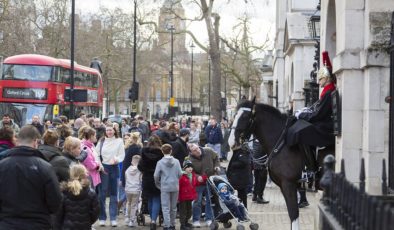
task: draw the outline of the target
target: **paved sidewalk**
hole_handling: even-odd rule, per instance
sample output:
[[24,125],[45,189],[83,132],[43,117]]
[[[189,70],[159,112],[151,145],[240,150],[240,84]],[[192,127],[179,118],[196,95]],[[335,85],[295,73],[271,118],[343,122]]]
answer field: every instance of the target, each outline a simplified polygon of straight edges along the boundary
[[[267,187],[265,191],[265,198],[269,200],[270,204],[258,204],[251,201],[251,197],[248,197],[248,201],[249,213],[253,221],[257,222],[259,225],[259,229],[270,230],[286,230],[290,229],[290,223],[284,199],[278,187],[274,185],[272,188]],[[317,208],[317,204],[319,199],[319,194],[307,192],[307,196],[310,204],[307,208],[300,209],[300,229],[305,230],[314,230],[314,219]],[[124,217],[121,213],[119,217],[118,226],[116,229],[109,226],[104,227],[100,227],[96,222],[95,226],[96,230],[121,229],[131,229],[124,225]],[[132,229],[150,229],[149,226],[140,226]],[[146,216],[147,223],[149,223],[149,217]],[[221,224],[218,229],[224,229]],[[179,224],[177,224],[176,229],[179,229]],[[235,229],[235,225],[230,229]],[[250,227],[245,226],[247,230]],[[160,226],[156,229],[162,229]],[[199,228],[202,229],[209,229],[207,228]],[[109,220],[107,224],[109,225]]]

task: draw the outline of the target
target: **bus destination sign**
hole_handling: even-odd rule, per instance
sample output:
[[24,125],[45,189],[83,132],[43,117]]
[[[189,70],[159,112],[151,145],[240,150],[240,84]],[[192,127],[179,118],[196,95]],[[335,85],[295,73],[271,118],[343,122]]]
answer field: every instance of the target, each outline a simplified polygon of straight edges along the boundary
[[38,88],[3,88],[3,97],[6,98],[12,98],[27,99],[46,100],[47,98],[47,91],[46,89]]

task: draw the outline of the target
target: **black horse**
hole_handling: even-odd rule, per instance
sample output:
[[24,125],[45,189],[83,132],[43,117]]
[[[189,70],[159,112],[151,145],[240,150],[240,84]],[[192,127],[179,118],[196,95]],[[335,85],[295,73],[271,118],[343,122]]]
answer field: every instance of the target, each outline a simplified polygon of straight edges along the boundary
[[285,138],[287,128],[291,119],[285,114],[283,114],[275,108],[268,105],[256,103],[254,99],[253,101],[245,101],[238,105],[237,109],[237,113],[233,122],[229,140],[230,147],[240,146],[244,141],[248,140],[251,134],[258,139],[264,149],[268,154],[268,160],[267,164],[270,176],[274,183],[279,186],[284,197],[291,222],[291,230],[299,229],[299,211],[297,201],[297,189],[305,163],[305,155],[296,147],[288,147],[285,143]]

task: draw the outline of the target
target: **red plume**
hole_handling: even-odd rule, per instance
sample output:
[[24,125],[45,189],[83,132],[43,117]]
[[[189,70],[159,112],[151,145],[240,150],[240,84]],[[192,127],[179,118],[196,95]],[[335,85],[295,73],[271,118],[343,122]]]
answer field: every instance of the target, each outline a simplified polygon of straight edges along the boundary
[[332,65],[327,51],[323,51],[322,53],[322,57],[323,65],[327,67],[327,70],[328,68],[331,72],[332,70]]

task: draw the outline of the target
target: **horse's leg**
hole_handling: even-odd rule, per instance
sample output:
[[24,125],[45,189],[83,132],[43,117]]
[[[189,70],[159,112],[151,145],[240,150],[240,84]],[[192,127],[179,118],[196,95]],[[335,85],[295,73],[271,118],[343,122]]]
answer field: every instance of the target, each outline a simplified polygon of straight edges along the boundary
[[291,222],[291,230],[299,230],[299,211],[297,203],[297,183],[292,182],[288,181],[283,181],[281,185],[281,190],[285,200],[288,212]]

